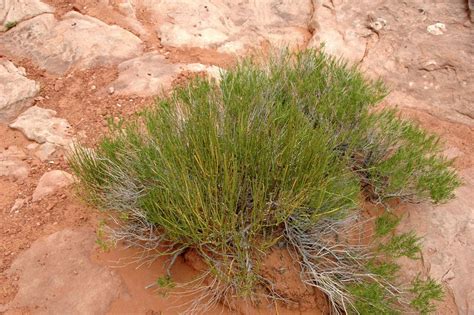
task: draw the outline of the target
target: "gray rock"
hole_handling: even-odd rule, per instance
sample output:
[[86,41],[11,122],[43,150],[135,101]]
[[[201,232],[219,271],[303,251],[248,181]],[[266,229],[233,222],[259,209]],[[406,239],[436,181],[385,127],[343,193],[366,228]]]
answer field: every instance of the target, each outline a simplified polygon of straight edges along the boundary
[[12,128],[20,130],[28,139],[35,141],[41,144],[48,142],[47,143],[65,146],[69,146],[72,142],[71,133],[71,125],[64,119],[55,117],[56,113],[54,110],[41,108],[37,106],[33,106],[24,112],[13,122],[9,126]]
[[41,68],[56,74],[62,74],[73,68],[84,69],[99,65],[112,64],[137,56],[142,52],[142,43],[140,39],[131,33],[115,25],[109,25],[97,19],[72,11],[64,15],[61,21],[56,20],[53,14],[43,14],[21,23],[4,35],[0,36],[0,41],[4,44],[0,48],[0,53],[9,54],[31,59]]
[[15,67],[15,65],[6,59],[0,59],[0,122],[7,122],[16,117],[17,114],[32,103],[33,99],[39,91],[40,87],[38,83],[27,78],[24,69]]

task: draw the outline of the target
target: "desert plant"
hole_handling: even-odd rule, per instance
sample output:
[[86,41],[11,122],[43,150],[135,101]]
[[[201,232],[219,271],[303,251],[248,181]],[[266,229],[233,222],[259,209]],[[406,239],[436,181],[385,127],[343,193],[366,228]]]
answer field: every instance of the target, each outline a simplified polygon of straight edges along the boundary
[[384,241],[356,244],[346,235],[361,226],[354,224],[363,198],[384,204],[391,199],[441,201],[450,198],[458,181],[449,161],[439,155],[439,140],[411,123],[401,120],[390,110],[374,111],[374,107],[387,94],[382,82],[366,80],[358,70],[319,51],[308,50],[300,53],[274,55],[269,62],[247,59],[223,74],[220,83],[199,78],[174,90],[169,97],[158,99],[155,105],[128,122],[111,123],[109,135],[105,136],[94,150],[77,146],[69,160],[72,169],[80,180],[82,194],[90,203],[113,212],[116,225],[111,231],[112,238],[151,250],[157,249],[172,256],[170,266],[177,256],[189,249],[195,250],[207,264],[213,280],[207,286],[211,304],[230,295],[252,296],[258,288],[265,288],[269,298],[282,298],[272,291],[272,283],[258,272],[267,251],[278,242],[286,245],[300,262],[303,281],[322,290],[327,294],[335,312],[347,312],[383,306],[392,310],[410,305],[402,290],[391,281],[398,267],[389,260],[403,255],[414,256],[418,250],[418,240],[413,234],[403,234],[387,240],[387,236],[399,222],[387,218],[377,224]]

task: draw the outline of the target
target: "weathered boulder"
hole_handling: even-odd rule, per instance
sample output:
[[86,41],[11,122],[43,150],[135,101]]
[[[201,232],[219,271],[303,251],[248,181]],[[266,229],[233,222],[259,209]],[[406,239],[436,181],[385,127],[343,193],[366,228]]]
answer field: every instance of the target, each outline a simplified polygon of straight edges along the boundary
[[40,88],[39,83],[36,82],[27,78],[26,75],[25,69],[20,67],[18,68],[12,63],[5,59],[0,59],[0,122],[7,122],[12,119],[27,106],[31,104],[34,96],[38,93]]
[[32,106],[24,112],[13,122],[9,125],[11,128],[20,130],[28,139],[35,141],[41,144],[48,143],[65,146],[70,145],[72,141],[71,136],[71,125],[64,119],[55,117],[56,113],[54,110],[41,108],[37,106]]
[[0,31],[6,31],[12,23],[18,23],[22,21],[44,13],[50,13],[54,12],[54,8],[44,3],[39,0],[2,0],[2,3],[0,5]]
[[65,14],[60,22],[51,14],[43,14],[21,23],[4,35],[0,36],[0,40],[3,44],[0,48],[0,53],[10,54],[31,59],[41,68],[56,74],[62,74],[73,68],[84,69],[99,65],[112,64],[134,57],[140,54],[142,50],[142,43],[140,39],[131,33],[115,25],[108,25],[97,19],[72,11]]
[[72,175],[64,171],[60,170],[54,170],[46,173],[41,177],[33,194],[33,201],[38,201],[49,195],[54,193],[60,189],[66,187],[70,185],[75,181]]

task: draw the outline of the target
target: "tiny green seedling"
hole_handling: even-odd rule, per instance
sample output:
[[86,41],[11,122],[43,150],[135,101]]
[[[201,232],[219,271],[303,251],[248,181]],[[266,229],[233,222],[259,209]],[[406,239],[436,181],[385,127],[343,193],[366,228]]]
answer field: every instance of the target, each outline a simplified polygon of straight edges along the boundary
[[159,294],[164,297],[168,295],[169,291],[175,287],[175,283],[174,282],[170,276],[165,275],[158,278],[157,277],[156,284],[159,288]]
[[97,238],[95,242],[100,248],[101,250],[105,252],[111,249],[111,242],[106,239],[106,235],[105,230],[106,223],[105,220],[101,220],[98,225],[96,233]]
[[5,22],[5,26],[4,24],[6,31],[7,31],[15,27],[18,23],[17,21],[10,21],[6,23]]

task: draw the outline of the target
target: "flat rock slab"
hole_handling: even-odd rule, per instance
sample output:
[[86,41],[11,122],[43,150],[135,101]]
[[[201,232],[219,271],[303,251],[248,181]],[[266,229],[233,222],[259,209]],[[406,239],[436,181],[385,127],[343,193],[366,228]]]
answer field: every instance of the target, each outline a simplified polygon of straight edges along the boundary
[[312,14],[312,5],[311,0],[296,0],[244,1],[236,2],[220,0],[205,0],[201,1],[187,0],[161,0],[159,1],[145,1],[144,4],[154,17],[156,21],[163,21],[158,25],[157,30],[163,44],[178,47],[216,48],[219,52],[232,53],[239,53],[245,51],[245,49],[259,47],[263,44],[271,44],[279,47],[283,45],[302,46],[310,35],[306,27]]
[[41,177],[35,190],[33,193],[32,201],[38,201],[56,192],[60,189],[66,187],[70,185],[75,181],[72,175],[64,171],[60,170],[54,170],[46,173]]
[[15,146],[10,146],[6,149],[0,147],[0,176],[12,177],[18,179],[24,179],[28,176],[29,172],[29,165],[25,162],[27,155],[22,150]]
[[13,300],[5,306],[0,306],[0,312],[8,310],[12,311],[23,308],[34,309],[34,314],[105,314],[110,303],[118,297],[122,290],[121,280],[115,273],[106,267],[93,264],[90,259],[91,251],[94,246],[95,234],[89,230],[73,230],[67,229],[55,233],[34,242],[29,249],[21,253],[16,259],[7,273],[19,277],[18,285],[19,289],[17,294]]
[[64,119],[55,117],[56,113],[54,110],[46,109],[36,106],[32,106],[24,112],[13,122],[9,125],[11,128],[20,130],[28,139],[35,141],[41,144],[46,142],[48,143],[65,146],[69,146],[72,142],[71,133],[71,125]]
[[26,75],[25,69],[20,67],[18,68],[11,62],[5,59],[0,59],[0,123],[5,123],[16,117],[17,114],[32,103],[33,97],[36,96],[40,89],[39,83],[36,82],[27,78]]
[[118,67],[119,73],[119,77],[111,85],[108,89],[113,89],[116,94],[123,95],[138,95],[144,97],[157,95],[171,88],[173,81],[181,71],[204,72],[209,76],[217,80],[219,79],[221,68],[214,66],[208,66],[201,64],[173,64],[163,56],[156,52],[151,52],[139,57],[122,62]]
[[[440,206],[422,205],[410,207],[406,216],[401,222],[403,230],[414,230],[419,235],[423,237],[423,260],[425,267],[434,278],[448,285],[453,295],[460,314],[472,314],[474,310],[474,288],[472,280],[472,264],[474,256],[474,167],[461,173],[464,185],[456,191],[456,198]],[[413,270],[415,275],[418,270]]]
[[162,91],[167,89],[171,86],[173,79],[180,71],[179,66],[171,63],[158,53],[153,52],[124,62],[118,65],[119,75],[117,80],[111,84],[117,94],[126,95],[138,95],[144,97],[158,94]]
[[3,0],[0,4],[0,31],[6,31],[9,23],[18,23],[26,19],[28,19],[44,13],[53,13],[54,9],[50,6],[38,0]]
[[[325,50],[332,54],[350,59],[353,63],[360,63],[363,70],[375,78],[382,77],[391,90],[416,98],[414,103],[419,109],[426,110],[427,106],[417,106],[426,102],[430,113],[442,119],[446,119],[474,126],[474,61],[473,30],[472,25],[467,26],[467,0],[440,1],[429,3],[423,0],[411,0],[401,7],[398,1],[374,0],[359,0],[356,5],[350,0],[338,1],[315,1],[315,12],[311,26],[314,30],[312,39],[308,42],[308,47],[318,47],[325,41]],[[402,97],[397,105],[404,107],[410,104]]]
[[117,26],[107,24],[97,19],[72,11],[65,14],[60,22],[51,14],[43,14],[21,23],[5,34],[0,37],[0,41],[4,44],[0,48],[0,53],[14,55],[30,59],[40,67],[54,74],[63,74],[72,68],[85,69],[100,65],[117,63],[138,56],[142,51],[142,43],[140,39],[131,33]]

